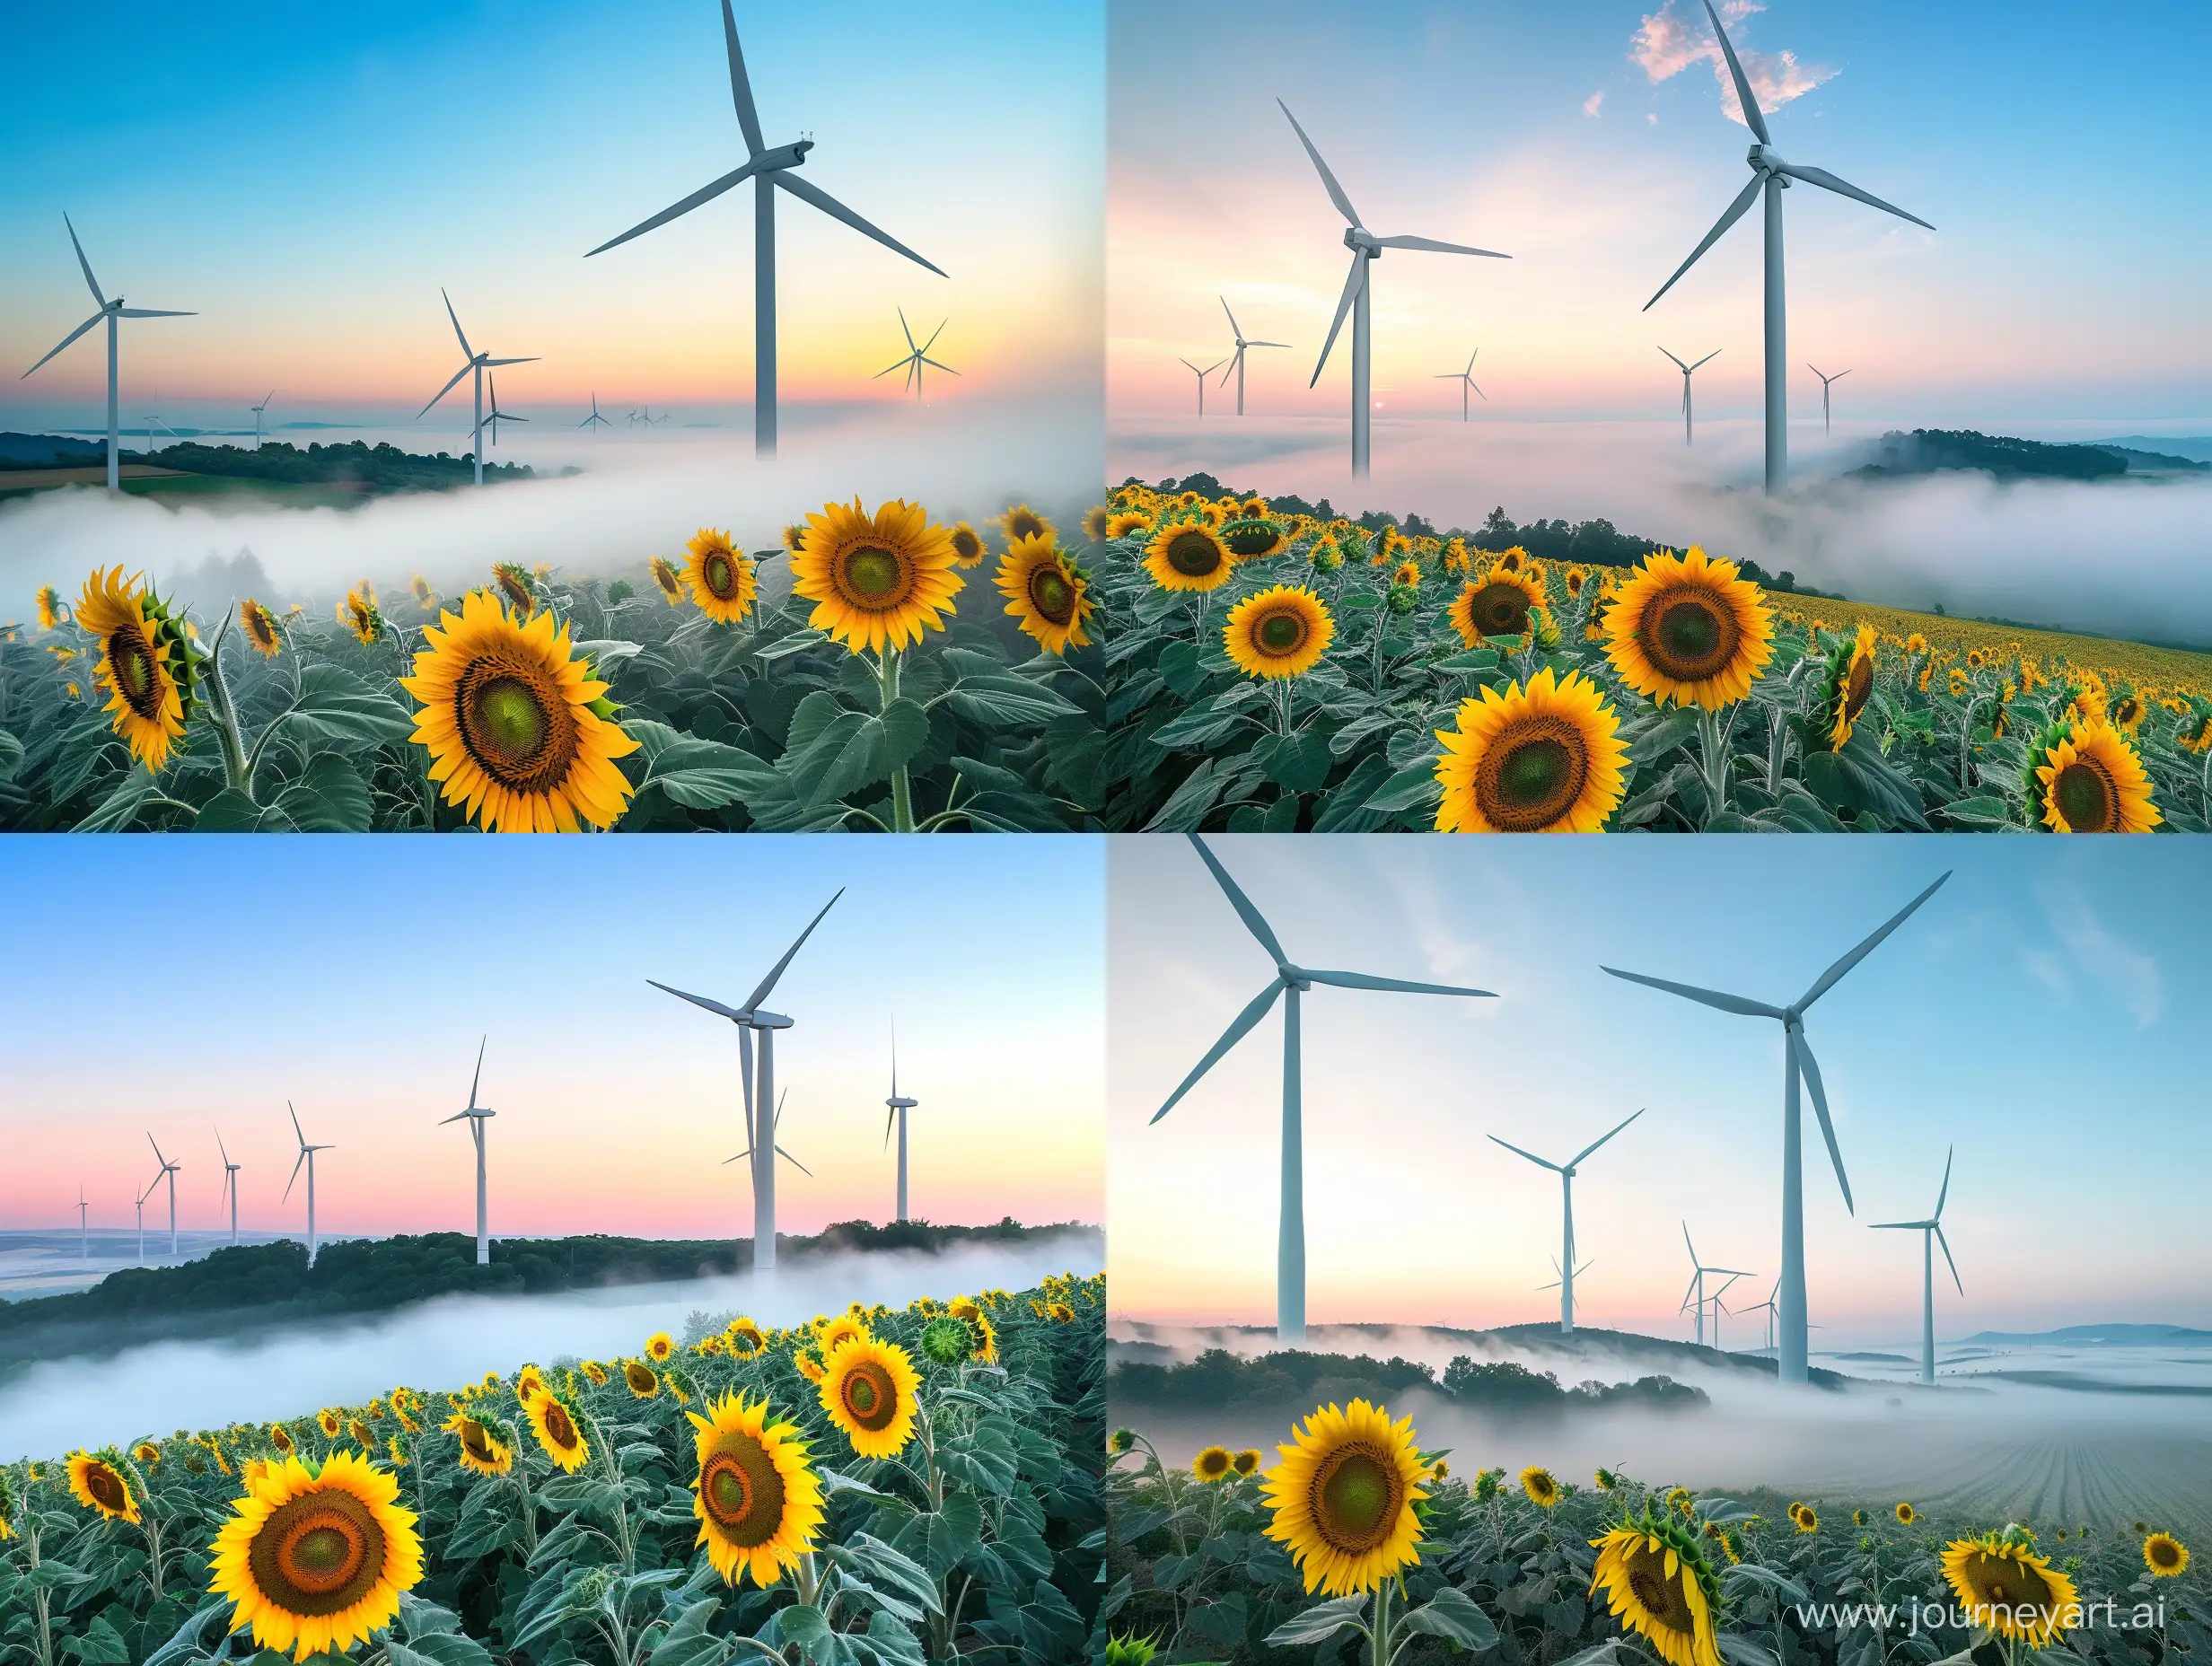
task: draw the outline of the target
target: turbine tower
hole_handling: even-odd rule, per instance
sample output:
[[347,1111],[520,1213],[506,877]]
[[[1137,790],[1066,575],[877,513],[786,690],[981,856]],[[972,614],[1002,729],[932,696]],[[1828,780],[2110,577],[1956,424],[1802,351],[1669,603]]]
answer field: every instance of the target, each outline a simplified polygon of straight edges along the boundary
[[1959,1293],[1963,1294],[1962,1283],[1939,1222],[1946,1198],[1953,1152],[1947,1151],[1945,1170],[1936,1206],[1930,1217],[1918,1221],[1873,1223],[1873,1230],[1918,1230],[1923,1233],[1924,1287],[1921,1383],[1931,1386],[1936,1381],[1932,1263],[1934,1247],[1940,1243]]
[[168,1185],[170,1221],[170,1254],[173,1260],[179,1254],[175,1178],[182,1165],[165,1159],[149,1132],[148,1138],[160,1167],[152,1186],[159,1186],[165,1178]]
[[941,276],[946,273],[794,172],[815,143],[807,138],[767,150],[729,1],[723,0],[722,9],[733,99],[748,157],[743,164],[588,253],[586,258],[615,247],[679,217],[750,178],[755,182],[756,454],[773,459],[777,446],[775,203],[777,189],[782,189]]
[[1852,373],[1849,369],[1830,375],[1821,371],[1808,362],[1807,367],[1822,381],[1823,433],[1828,434],[1831,430],[1830,389],[1834,381],[1841,379]]
[[145,1192],[136,1197],[137,1266],[145,1266],[145,1234],[143,1216],[144,1204],[161,1181],[158,1173]]
[[595,426],[612,427],[611,423],[601,414],[596,403],[596,396],[594,391],[591,396],[591,414],[577,425],[585,428]]
[[[769,970],[742,1007],[736,1008],[648,979],[651,986],[730,1020],[739,1030],[745,1125],[749,1144],[742,1156],[750,1159],[754,1207],[753,1267],[758,1271],[770,1271],[776,1267],[775,1158],[779,1154],[806,1171],[775,1140],[783,1109],[774,1089],[774,1038],[777,1031],[791,1028],[794,1020],[760,1007],[799,950],[843,893],[841,887]],[[756,1092],[753,1055],[756,1034],[759,1049],[759,1085]]]
[[906,385],[911,388],[917,403],[922,399],[922,372],[925,364],[958,376],[960,373],[926,355],[949,320],[942,322],[926,341],[917,346],[900,307],[898,312],[908,351],[905,356],[876,374],[875,380],[903,368],[907,372]]
[[473,349],[469,343],[444,289],[440,290],[466,360],[463,364],[417,416],[417,420],[442,400],[464,376],[474,375],[475,413],[472,443],[475,485],[483,485],[483,431],[486,416],[484,402],[486,372],[491,367],[537,361],[536,355],[525,357],[495,358]]
[[1218,361],[1214,364],[1201,369],[1187,359],[1179,359],[1186,367],[1193,372],[1197,379],[1198,416],[1202,418],[1204,415],[1204,395],[1207,378],[1216,370],[1220,369],[1225,361]]
[[1707,1274],[1729,1274],[1728,1284],[1749,1274],[1739,1269],[1705,1266],[1698,1258],[1684,1221],[1683,1225],[1684,1239],[1694,1269],[1691,1280],[1685,1292],[1682,1306],[1689,1307],[1693,1292],[1696,1298],[1696,1340],[1700,1346],[1706,1343],[1706,1304],[1708,1299],[1703,1281]]
[[1189,838],[1250,933],[1275,962],[1275,976],[1237,1016],[1151,1119],[1155,1125],[1268,1013],[1279,996],[1285,998],[1277,1326],[1278,1342],[1303,1343],[1305,1337],[1305,1248],[1304,1221],[1302,1074],[1300,1013],[1301,996],[1316,984],[1362,990],[1488,997],[1492,991],[1386,978],[1356,972],[1307,969],[1291,961],[1264,918],[1196,833]]
[[[1237,385],[1236,414],[1240,416],[1245,415],[1245,360],[1247,350],[1253,347],[1286,348],[1289,344],[1244,338],[1224,297],[1219,297],[1232,328],[1234,351],[1230,365],[1236,376]],[[1230,371],[1224,369],[1222,381],[1225,386]]]
[[486,420],[490,424],[490,443],[496,445],[497,442],[497,425],[502,420],[516,423],[527,423],[530,419],[510,415],[499,409],[496,384],[496,376],[487,378],[490,395],[491,408],[486,413]]
[[1553,1163],[1494,1136],[1488,1136],[1497,1144],[1561,1176],[1563,1207],[1563,1247],[1557,1265],[1561,1270],[1561,1334],[1571,1335],[1574,1329],[1573,1301],[1576,1247],[1572,1200],[1572,1184],[1579,1164],[1644,1113],[1641,1109],[1562,1164]]
[[24,380],[95,326],[105,321],[108,357],[106,487],[110,494],[119,491],[118,376],[118,320],[197,315],[193,312],[127,307],[121,295],[110,300],[102,294],[66,213],[65,222],[82,271],[99,310],[23,373]]
[[1470,421],[1469,389],[1487,401],[1487,397],[1474,381],[1471,373],[1473,364],[1479,354],[1479,348],[1472,352],[1465,368],[1462,373],[1438,373],[1434,379],[1456,381],[1462,383],[1462,423]]
[[1864,941],[1831,965],[1794,1004],[1783,1008],[1743,997],[1604,967],[1611,975],[1671,993],[1723,1012],[1778,1021],[1785,1033],[1785,1075],[1783,1099],[1783,1178],[1781,1269],[1779,1291],[1778,1375],[1782,1383],[1804,1383],[1807,1380],[1808,1330],[1804,1277],[1800,1080],[1808,1089],[1848,1209],[1853,1208],[1850,1191],[1830,1121],[1822,1079],[1804,1032],[1804,1017],[1811,1006],[1927,900],[1951,877],[1947,871]]
[[1723,351],[1717,348],[1693,364],[1687,364],[1662,346],[1659,350],[1681,369],[1683,378],[1681,408],[1684,418],[1686,447],[1691,445],[1694,438],[1693,423],[1693,405],[1691,378],[1696,370]]
[[229,1160],[218,1129],[217,1134],[219,1150],[222,1155],[224,1171],[224,1188],[219,1202],[219,1209],[224,1200],[227,1200],[230,1211],[230,1243],[235,1247],[239,1241],[237,1175],[242,1166]]
[[81,1183],[80,1191],[80,1216],[81,1259],[90,1262],[88,1214],[89,1204],[85,1201]]
[[275,395],[272,389],[265,397],[264,400],[251,408],[255,421],[255,450],[259,450],[265,436],[265,414]]
[[479,1056],[472,1080],[468,1106],[464,1110],[441,1121],[439,1127],[466,1119],[476,1147],[476,1265],[489,1266],[489,1250],[485,1121],[497,1113],[490,1109],[478,1107],[476,1100],[485,1046],[487,1042],[487,1035],[479,1044]]
[[1348,276],[1310,386],[1316,383],[1349,309],[1353,315],[1351,381],[1352,474],[1364,478],[1369,472],[1370,438],[1370,266],[1387,248],[1507,259],[1497,252],[1410,235],[1378,237],[1365,229],[1350,201],[1306,134],[1278,97],[1278,102],[1316,169],[1334,206],[1347,223],[1342,240],[1353,255]]
[[299,1149],[299,1155],[284,1195],[286,1200],[303,1164],[306,1172],[307,1246],[308,1266],[312,1268],[319,1250],[315,1209],[315,1153],[335,1147],[329,1144],[312,1144],[305,1141],[294,1109],[288,1100],[287,1104],[294,1126]]
[[1753,176],[1690,256],[1645,306],[1646,311],[1747,211],[1755,197],[1764,197],[1765,488],[1769,495],[1782,491],[1786,480],[1786,335],[1782,191],[1794,179],[1854,199],[1933,231],[1933,225],[1820,168],[1789,162],[1774,151],[1769,129],[1739,59],[1710,0],[1705,4],[1725,59],[1744,120],[1756,140],[1746,156]]
[[891,1095],[886,1101],[888,1110],[885,1141],[889,1144],[892,1125],[895,1120],[898,1136],[897,1190],[897,1221],[902,1223],[908,1220],[908,1149],[907,1112],[917,1106],[918,1100],[900,1095],[897,1083],[895,1030],[893,1033]]

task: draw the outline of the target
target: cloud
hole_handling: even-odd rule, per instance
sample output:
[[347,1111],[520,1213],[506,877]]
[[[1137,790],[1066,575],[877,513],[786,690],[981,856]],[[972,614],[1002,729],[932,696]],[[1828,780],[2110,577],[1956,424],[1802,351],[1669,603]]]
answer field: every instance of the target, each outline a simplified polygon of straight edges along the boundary
[[1600,116],[1605,95],[1603,89],[1591,94],[1584,102],[1582,106],[1583,113],[1587,117],[1594,118]]
[[[1723,114],[1742,125],[1743,117],[1718,39],[1705,23],[1677,10],[1676,0],[1665,0],[1657,13],[1645,16],[1631,39],[1629,56],[1645,71],[1650,82],[1656,85],[1701,61],[1710,63],[1718,90]],[[1769,112],[1831,79],[1838,70],[1801,63],[1793,50],[1760,54],[1738,44],[1738,57],[1761,110]],[[1736,23],[1764,7],[1755,0],[1728,0],[1719,7],[1725,23]]]
[[2157,959],[2121,941],[2076,889],[2046,886],[2038,899],[2055,935],[2078,969],[2105,989],[2111,998],[2133,1017],[2138,1029],[2148,1029],[2163,1015],[2164,998],[2164,977]]

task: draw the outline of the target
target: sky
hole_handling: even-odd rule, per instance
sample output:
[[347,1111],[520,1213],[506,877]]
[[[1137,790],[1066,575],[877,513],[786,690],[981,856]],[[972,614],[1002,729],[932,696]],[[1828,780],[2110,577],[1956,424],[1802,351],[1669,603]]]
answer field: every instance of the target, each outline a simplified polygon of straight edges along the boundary
[[177,1184],[182,1225],[215,1227],[223,1178],[215,1130],[241,1170],[241,1228],[304,1232],[303,1189],[282,1196],[297,1155],[286,1101],[318,1144],[318,1226],[334,1233],[474,1230],[474,1162],[466,1127],[437,1123],[464,1107],[482,1039],[494,1235],[750,1236],[752,1206],[744,1166],[722,1162],[744,1148],[737,1039],[728,1022],[648,986],[647,978],[738,1004],[839,886],[848,888],[777,984],[771,1004],[796,1020],[776,1048],[784,1147],[812,1172],[778,1177],[778,1228],[809,1233],[835,1220],[892,1217],[896,1169],[883,1140],[895,1019],[900,1091],[920,1102],[910,1114],[910,1211],[936,1223],[1100,1221],[1102,1206],[1102,854],[1089,838],[872,840],[755,835],[739,838],[11,838],[6,848],[6,916],[14,951],[1,972],[0,1227],[73,1226],[82,1181],[96,1227],[124,1228],[155,1168],[148,1133],[185,1169]]
[[[1218,837],[1211,845],[1300,963],[1496,991],[1486,1000],[1318,988],[1303,1001],[1309,1320],[1488,1325],[1558,1318],[1558,1179],[1489,1141],[1491,1135],[1560,1162],[1640,1109],[1644,1115],[1583,1165],[1576,1183],[1579,1322],[1687,1337],[1685,1225],[1707,1264],[1743,1269],[1755,1303],[1779,1273],[1780,1026],[1718,1013],[1605,976],[1604,964],[1786,1004],[1942,872],[1953,875],[1918,913],[1817,1003],[1807,1020],[1857,1210],[1847,1212],[1807,1100],[1804,1188],[1809,1304],[1817,1348],[1918,1341],[1922,1279],[1917,1234],[1866,1230],[1870,1223],[1925,1218],[1956,1150],[1944,1222],[1965,1295],[1936,1267],[1938,1337],[2112,1320],[2212,1325],[2201,1269],[2212,1246],[2201,1197],[2212,1133],[2202,1116],[2202,1013],[2212,995],[2212,854],[2201,841],[1796,837],[1498,840]],[[1184,839],[1118,839],[1110,852],[1109,1228],[1116,1311],[1132,1318],[1207,1323],[1272,1322],[1279,1170],[1281,1018],[1270,1014],[1156,1126],[1152,1116],[1269,975],[1268,963]]]
[[[500,355],[540,355],[501,376],[506,407],[544,420],[552,408],[646,404],[706,420],[743,416],[752,383],[753,224],[750,183],[634,242],[586,261],[589,250],[729,171],[744,156],[714,1],[396,0],[364,11],[249,0],[212,9],[127,0],[93,11],[14,6],[0,14],[0,57],[20,70],[0,124],[0,364],[28,367],[92,310],[63,226],[66,210],[107,294],[199,316],[124,325],[125,421],[151,408],[173,424],[250,421],[245,408],[276,387],[273,421],[412,414],[462,361],[438,294],[445,286],[472,343]],[[896,399],[901,378],[873,378],[904,352],[897,307],[924,332],[948,320],[934,355],[962,373],[931,386],[932,399],[1001,401],[1073,395],[1096,408],[1102,216],[1102,4],[973,0],[952,17],[875,0],[778,8],[742,0],[736,19],[768,143],[815,139],[803,175],[951,274],[940,278],[786,195],[777,197],[781,386],[786,404]],[[95,331],[29,381],[0,387],[0,426],[101,421],[105,364]]]
[[[1346,276],[1342,225],[1275,100],[1294,111],[1372,229],[1497,250],[1512,260],[1391,251],[1375,267],[1374,377],[1379,414],[1459,417],[1456,373],[1476,348],[1482,421],[1635,417],[1679,423],[1680,373],[1656,349],[1722,355],[1697,375],[1698,410],[1716,419],[1754,414],[1761,398],[1759,215],[1739,223],[1650,313],[1638,312],[1748,180],[1747,143],[1698,0],[1575,0],[1538,7],[1490,0],[1116,2],[1110,9],[1109,388],[1116,424],[1184,416],[1195,404],[1191,372],[1231,351],[1224,294],[1247,335],[1292,345],[1250,354],[1249,408],[1257,415],[1342,414],[1348,399],[1348,324],[1314,390],[1306,388]],[[1818,429],[1821,386],[1804,363],[1853,373],[1834,390],[1839,423],[2025,427],[2077,418],[2206,432],[2212,348],[2198,291],[2212,239],[2206,179],[2178,161],[2203,153],[2211,120],[2197,83],[2212,39],[2212,13],[2186,0],[2153,0],[2111,13],[2045,0],[1993,8],[1883,0],[1732,0],[1725,11],[1784,157],[1821,166],[1934,224],[1933,233],[1807,185],[1786,193],[1792,414]],[[1208,417],[1233,408],[1233,388],[1208,392]]]

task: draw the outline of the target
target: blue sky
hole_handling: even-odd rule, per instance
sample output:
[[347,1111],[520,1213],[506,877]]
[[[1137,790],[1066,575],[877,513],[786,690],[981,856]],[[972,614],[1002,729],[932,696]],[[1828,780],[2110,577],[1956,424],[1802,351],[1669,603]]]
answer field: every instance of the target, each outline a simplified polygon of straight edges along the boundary
[[[2212,853],[2200,841],[1803,837],[1774,839],[1220,839],[1215,848],[1302,963],[1493,989],[1495,1001],[1317,990],[1304,1004],[1310,1301],[1312,1320],[1494,1323],[1552,1316],[1560,1207],[1557,1179],[1489,1144],[1490,1134],[1560,1161],[1641,1107],[1646,1114],[1587,1165],[1576,1183],[1578,1248],[1595,1266],[1576,1289],[1587,1321],[1675,1334],[1686,1219],[1707,1261],[1751,1270],[1759,1300],[1778,1270],[1780,1028],[1716,1013],[1606,977],[1602,963],[1785,1003],[1946,868],[1954,875],[1912,919],[1816,1004],[1808,1021],[1858,1209],[1847,1214],[1808,1107],[1804,1188],[1812,1316],[1836,1346],[1918,1335],[1918,1245],[1865,1223],[1922,1217],[1934,1204],[1948,1146],[1958,1151],[1945,1223],[1966,1291],[1938,1293],[1940,1334],[2112,1320],[2212,1323],[2200,1269],[2212,1246],[2200,1197],[2212,1138],[2199,1112],[2212,973]],[[1119,840],[1110,854],[1109,1186],[1117,1307],[1139,1316],[1266,1321],[1272,1310],[1281,1042],[1271,1015],[1158,1126],[1151,1116],[1268,976],[1269,968],[1183,840]]]

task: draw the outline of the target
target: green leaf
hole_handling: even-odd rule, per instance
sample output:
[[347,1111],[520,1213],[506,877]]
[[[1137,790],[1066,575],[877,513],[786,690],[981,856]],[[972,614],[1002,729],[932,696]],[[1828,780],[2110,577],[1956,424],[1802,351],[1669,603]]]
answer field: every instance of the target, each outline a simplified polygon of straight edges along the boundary
[[721,1605],[721,1599],[710,1597],[689,1605],[660,1636],[648,1657],[654,1666],[718,1666],[729,1658],[734,1646],[729,1639],[715,1635],[709,1627]]
[[302,831],[360,832],[369,829],[373,808],[368,790],[352,762],[338,751],[326,751],[313,757],[299,778],[279,794],[271,809],[285,817]]
[[25,755],[24,744],[13,734],[4,730],[0,730],[0,783],[12,779],[21,766]]
[[1289,736],[1270,736],[1264,738],[1254,750],[1263,759],[1263,773],[1268,781],[1295,794],[1314,793],[1325,783],[1333,762],[1329,732],[1310,730]]
[[835,1658],[837,1634],[821,1610],[811,1605],[796,1604],[777,1610],[773,1619],[779,1642],[797,1644],[807,1661],[828,1662]]
[[1433,757],[1420,759],[1385,780],[1365,801],[1366,809],[1391,814],[1418,809],[1433,809],[1441,802],[1442,789],[1435,775],[1435,760]]
[[790,747],[778,765],[801,799],[816,806],[841,801],[861,788],[883,780],[918,752],[928,737],[928,716],[918,705],[901,697],[882,714],[871,715],[844,708],[830,694],[820,690],[803,700],[793,719]]
[[[244,793],[226,786],[202,806],[191,827],[194,831],[210,833],[253,832],[268,829],[272,826],[270,815]],[[276,817],[273,826],[282,828],[285,824],[282,817]]]
[[1009,673],[963,678],[942,702],[960,716],[990,726],[1040,729],[1055,719],[1080,714],[1080,708],[1047,685]]
[[123,1636],[103,1613],[96,1615],[77,1635],[67,1638],[60,1644],[59,1653],[75,1657],[85,1666],[129,1666],[131,1653]]
[[[134,765],[98,808],[76,825],[75,831],[124,831],[136,820],[146,799],[162,792],[160,783],[144,768]],[[57,790],[53,794],[57,802],[66,796]]]
[[1199,650],[1192,642],[1177,640],[1170,643],[1161,649],[1154,662],[1156,672],[1170,689],[1188,701],[1196,697],[1208,679]]
[[1628,746],[1631,759],[1640,764],[1654,764],[1672,752],[1697,740],[1699,725],[1699,713],[1697,709],[1676,706],[1637,727]]
[[1207,758],[1187,776],[1143,829],[1146,831],[1196,831],[1222,790],[1224,779],[1217,759]]
[[415,726],[411,710],[341,666],[316,662],[302,671],[297,696],[281,715],[285,738],[297,744],[373,746],[409,737]]
[[1496,1644],[1500,1637],[1496,1625],[1471,1599],[1456,1587],[1444,1586],[1427,1603],[1406,1614],[1399,1623],[1402,1630],[1440,1636],[1465,1649],[1479,1652]]
[[1307,1609],[1275,1628],[1264,1640],[1270,1648],[1295,1647],[1321,1643],[1348,1626],[1356,1626],[1365,1633],[1365,1618],[1369,1599],[1364,1593],[1333,1599]]
[[779,793],[782,784],[770,765],[741,748],[683,733],[656,721],[635,720],[623,726],[640,744],[640,754],[646,761],[646,773],[637,790],[656,786],[673,802],[689,809],[713,809]]

